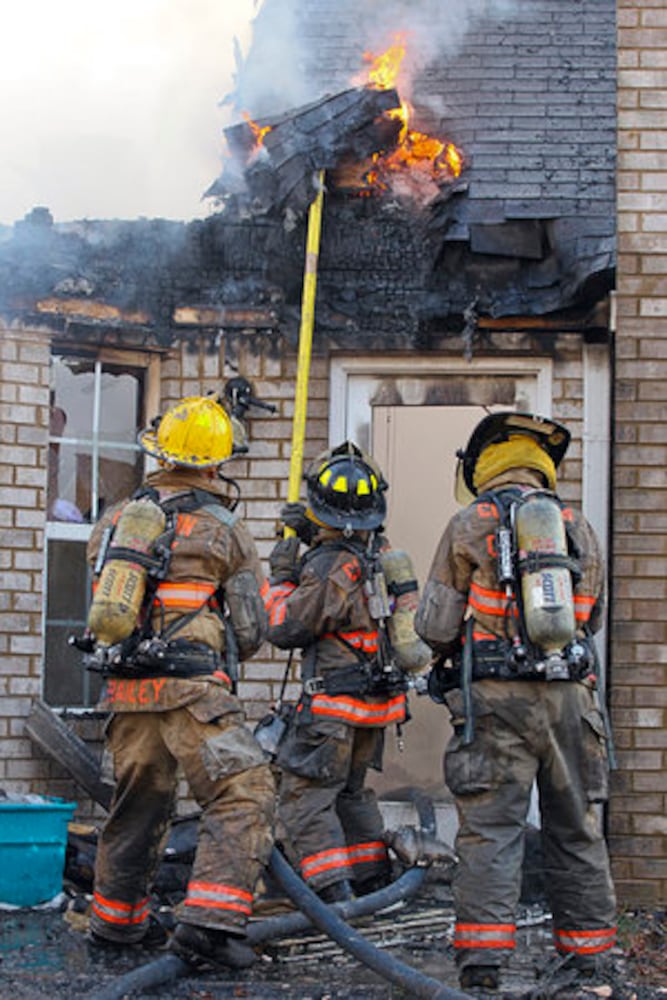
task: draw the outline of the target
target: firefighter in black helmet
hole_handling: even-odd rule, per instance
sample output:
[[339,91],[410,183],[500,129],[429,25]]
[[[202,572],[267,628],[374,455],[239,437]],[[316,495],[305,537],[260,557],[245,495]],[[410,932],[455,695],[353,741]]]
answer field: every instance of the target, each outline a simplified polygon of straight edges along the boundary
[[[348,440],[315,460],[306,473],[308,507],[291,503],[282,512],[285,523],[294,528],[298,536],[278,541],[270,558],[271,584],[266,603],[270,621],[268,639],[282,649],[300,648],[303,692],[278,751],[277,764],[282,769],[278,813],[293,859],[306,882],[327,902],[344,900],[388,884],[390,869],[380,812],[374,792],[364,786],[368,767],[380,767],[385,727],[392,723],[400,724],[407,718],[404,678],[388,664],[380,622],[373,617],[369,593],[375,555],[387,543],[381,534],[386,512],[386,481],[372,460]],[[300,540],[311,546],[301,559],[298,554]]]
[[[604,571],[598,540],[583,515],[557,501],[556,472],[571,439],[567,429],[555,421],[530,414],[507,412],[488,415],[477,426],[460,458],[457,499],[471,501],[451,519],[438,545],[415,619],[416,630],[441,658],[429,677],[429,692],[451,712],[453,734],[445,752],[445,781],[455,797],[459,817],[456,850],[459,860],[453,883],[456,916],[455,943],[462,987],[498,988],[501,968],[514,947],[525,829],[533,782],[537,781],[548,892],[556,950],[584,976],[595,972],[596,960],[615,944],[615,897],[597,805],[607,797],[607,743],[603,708],[595,696],[595,650],[592,635],[603,623]],[[529,534],[530,517],[548,531]]]

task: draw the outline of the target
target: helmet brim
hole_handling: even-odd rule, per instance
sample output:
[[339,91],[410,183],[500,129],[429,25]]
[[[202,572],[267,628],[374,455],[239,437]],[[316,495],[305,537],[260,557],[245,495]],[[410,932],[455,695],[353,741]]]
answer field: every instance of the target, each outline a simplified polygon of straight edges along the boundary
[[364,511],[344,511],[319,502],[316,506],[311,504],[313,520],[317,523],[336,530],[374,530],[382,525],[386,518],[386,506],[384,502],[377,504],[375,508]]
[[195,469],[218,467],[228,461],[232,456],[223,460],[212,458],[208,456],[199,457],[193,456],[188,457],[171,453],[159,445],[157,438],[157,431],[152,428],[148,428],[138,434],[137,442],[143,451],[162,462],[172,465]]

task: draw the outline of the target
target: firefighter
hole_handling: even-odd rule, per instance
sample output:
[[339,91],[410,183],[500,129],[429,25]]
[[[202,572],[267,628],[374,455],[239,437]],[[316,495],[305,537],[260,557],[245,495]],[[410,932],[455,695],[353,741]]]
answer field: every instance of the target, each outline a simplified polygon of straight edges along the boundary
[[[230,498],[229,481],[219,470],[233,452],[231,419],[213,397],[188,397],[139,435],[140,446],[160,464],[146,479],[140,502],[158,504],[171,519],[173,533],[161,536],[170,553],[165,575],[157,574],[138,649],[129,637],[109,665],[99,707],[109,713],[105,751],[112,763],[115,788],[110,811],[99,838],[90,925],[93,941],[130,945],[166,939],[149,913],[149,893],[174,805],[179,766],[202,813],[196,851],[184,900],[176,908],[177,921],[169,947],[193,965],[219,964],[242,968],[254,961],[254,953],[244,939],[256,882],[271,850],[275,789],[273,775],[245,720],[243,708],[233,689],[234,658],[250,658],[264,640],[267,620],[261,592],[264,581],[255,545]],[[107,528],[122,519],[125,501],[105,513],[92,532],[87,555],[94,566]]]
[[[526,822],[534,779],[538,790],[546,879],[557,953],[584,976],[593,974],[597,959],[615,945],[615,898],[598,806],[607,799],[608,751],[604,709],[595,692],[595,652],[592,635],[602,625],[604,606],[604,572],[599,542],[584,516],[556,500],[556,470],[568,446],[570,433],[557,422],[530,414],[505,412],[488,415],[475,429],[459,462],[459,483],[470,502],[450,520],[439,542],[416,614],[415,629],[439,656],[428,678],[431,698],[449,707],[453,730],[444,758],[445,780],[456,800],[459,822],[455,848],[459,859],[453,883],[456,916],[455,943],[461,987],[498,988],[501,968],[514,947]],[[537,541],[538,553],[521,547],[531,540],[513,538],[509,516],[520,524],[523,511],[546,513],[553,535]],[[541,614],[554,633],[563,628],[547,653],[530,638]],[[560,531],[566,539],[565,549],[559,552]],[[549,522],[549,504],[557,516]],[[507,554],[514,569],[508,573]]]
[[[376,465],[353,443],[347,441],[317,458],[306,472],[307,506],[289,503],[282,513],[286,523],[298,533],[277,543],[270,557],[270,586],[266,600],[269,617],[268,639],[281,649],[301,648],[302,693],[275,759],[281,771],[277,818],[286,834],[286,846],[306,883],[326,902],[343,901],[374,890],[390,882],[390,864],[383,836],[383,822],[374,791],[364,786],[368,768],[380,769],[385,729],[406,719],[406,696],[402,677],[391,665],[381,624],[372,614],[370,593],[377,548],[387,544],[381,533],[386,511],[385,491],[388,485]],[[299,541],[309,544],[306,554],[299,560]]]

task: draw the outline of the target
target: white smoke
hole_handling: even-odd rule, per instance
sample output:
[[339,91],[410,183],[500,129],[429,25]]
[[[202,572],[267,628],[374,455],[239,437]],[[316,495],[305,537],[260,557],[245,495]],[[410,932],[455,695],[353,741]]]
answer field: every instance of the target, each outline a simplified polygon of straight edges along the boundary
[[[472,25],[516,17],[523,0],[336,0],[330,3],[330,15],[324,22],[321,5],[310,5],[307,0],[265,0],[254,22],[252,47],[237,76],[235,92],[230,97],[236,109],[248,111],[255,119],[276,114],[304,104],[321,96],[361,82],[367,65],[363,53],[380,54],[400,36],[405,40],[406,52],[397,84],[400,91],[415,73],[435,60],[447,60],[455,57]],[[319,16],[319,34],[313,35],[314,26]]]

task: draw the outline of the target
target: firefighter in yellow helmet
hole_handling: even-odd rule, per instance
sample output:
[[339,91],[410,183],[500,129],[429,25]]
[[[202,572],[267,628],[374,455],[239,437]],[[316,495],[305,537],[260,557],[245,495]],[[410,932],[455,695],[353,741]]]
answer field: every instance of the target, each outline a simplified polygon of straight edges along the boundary
[[[386,483],[378,467],[354,443],[348,441],[318,457],[306,472],[307,508],[291,505],[282,511],[285,522],[296,530],[298,536],[278,541],[270,558],[271,573],[266,605],[270,615],[268,639],[282,649],[302,649],[301,667],[302,693],[275,761],[281,769],[278,816],[287,836],[286,846],[305,881],[327,902],[341,901],[386,885],[391,875],[380,810],[373,790],[364,786],[368,768],[380,768],[385,728],[406,719],[405,675],[394,667],[386,636],[368,591],[375,577],[378,553],[388,545],[382,533],[386,510]],[[298,553],[300,539],[310,545],[302,559]]]
[[458,499],[465,493],[471,502],[451,518],[438,545],[415,619],[416,630],[440,657],[428,680],[431,697],[448,707],[454,732],[445,751],[445,780],[455,799],[460,820],[455,847],[459,860],[453,885],[456,914],[455,944],[462,988],[498,988],[501,968],[515,946],[516,908],[519,901],[525,827],[534,780],[538,788],[546,877],[556,949],[582,977],[596,971],[596,961],[615,944],[615,897],[598,809],[607,796],[607,737],[604,708],[596,695],[596,656],[592,635],[602,624],[604,607],[604,570],[598,540],[582,514],[557,500],[557,468],[568,446],[570,433],[556,421],[525,413],[504,412],[488,415],[477,425],[459,462]]
[[[267,620],[261,593],[263,578],[255,544],[235,509],[236,499],[219,467],[233,455],[231,419],[213,397],[186,397],[139,435],[140,446],[160,463],[131,502],[124,501],[106,513],[93,529],[88,552],[108,604],[113,600],[114,586],[105,584],[105,566],[112,566],[127,592],[133,578],[120,576],[124,564],[130,573],[144,568],[144,595],[138,617],[127,624],[125,637],[117,632],[123,614],[92,616],[103,638],[91,633],[91,657],[107,676],[98,707],[111,713],[106,736],[116,782],[114,796],[98,845],[90,929],[93,940],[127,946],[166,937],[149,913],[149,892],[172,811],[179,765],[202,812],[198,843],[184,901],[179,904],[171,948],[189,963],[242,967],[254,961],[254,951],[243,941],[256,883],[271,849],[275,789],[271,770],[249,727],[234,689],[238,662],[254,654],[265,637]],[[162,518],[162,532],[152,544],[132,536],[141,532],[141,508],[152,505]],[[130,527],[121,534],[124,542],[101,549],[111,527],[119,534],[129,515]],[[111,620],[117,634],[109,634]]]

